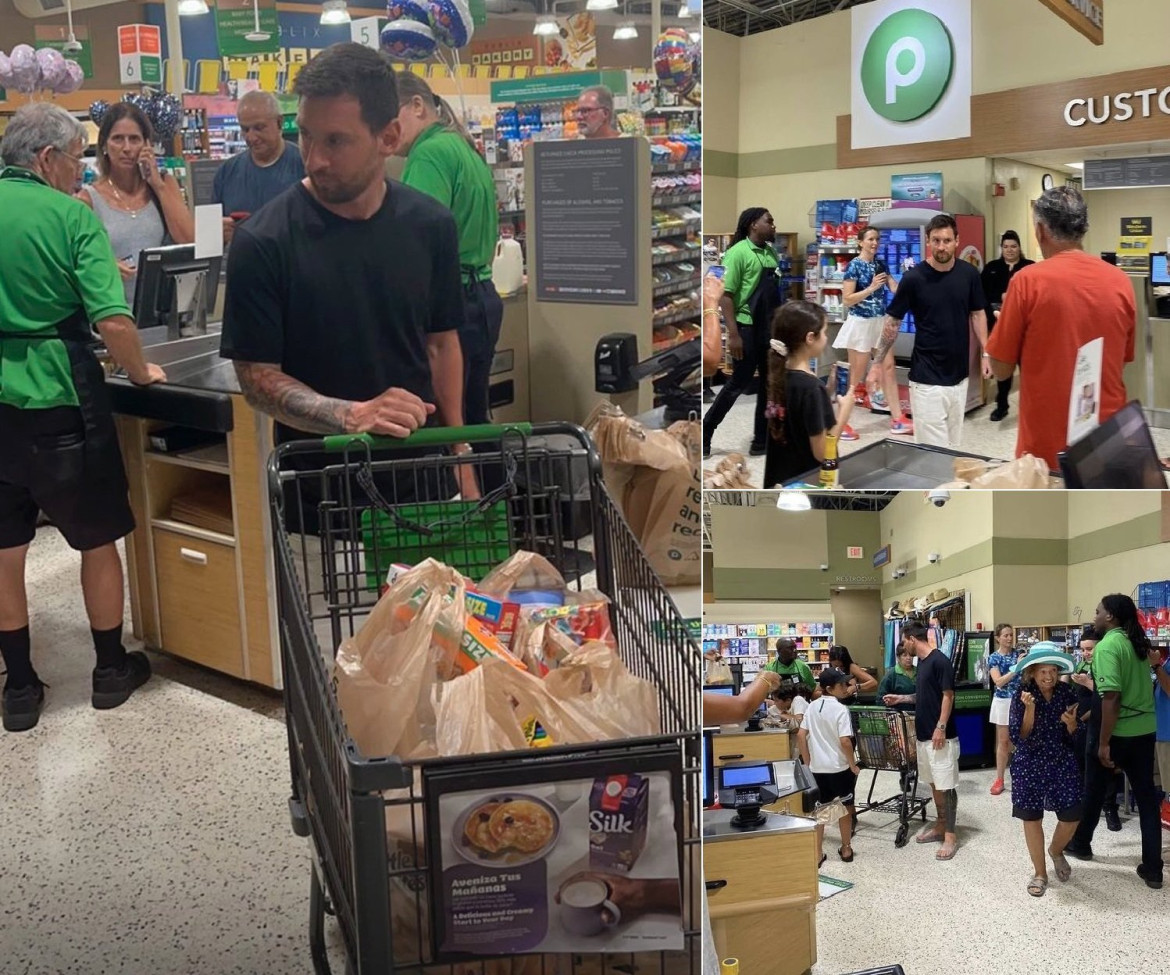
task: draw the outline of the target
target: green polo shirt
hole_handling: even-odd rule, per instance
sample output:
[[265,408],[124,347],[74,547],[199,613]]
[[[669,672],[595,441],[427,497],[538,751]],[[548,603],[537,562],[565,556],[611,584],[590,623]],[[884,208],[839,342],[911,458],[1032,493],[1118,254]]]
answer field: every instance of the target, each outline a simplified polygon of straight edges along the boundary
[[801,685],[811,689],[815,687],[815,681],[812,673],[807,663],[798,657],[791,664],[783,665],[778,657],[764,668],[784,677],[797,676]]
[[1125,738],[1156,733],[1156,722],[1151,668],[1148,660],[1140,660],[1122,629],[1112,629],[1096,645],[1091,663],[1091,671],[1098,695],[1112,691],[1120,693],[1120,713],[1113,732],[1115,736]]
[[892,670],[887,671],[878,687],[877,696],[879,703],[886,694],[911,695],[916,693],[916,674],[913,667],[909,670],[903,670],[898,664]]
[[131,316],[108,235],[95,213],[79,201],[56,190],[28,170],[10,167],[0,172],[0,269],[0,403],[22,409],[40,409],[78,405],[66,347],[56,338],[6,338],[4,333],[52,333],[55,326],[83,309],[92,323],[117,315]]
[[403,183],[436,199],[451,211],[456,221],[462,278],[467,283],[474,268],[475,280],[488,280],[491,275],[491,266],[499,233],[499,222],[496,189],[491,169],[461,135],[436,122],[418,136],[410,149],[402,177]]
[[748,238],[736,243],[725,252],[723,260],[724,274],[723,281],[725,292],[734,302],[737,322],[748,325],[752,325],[752,317],[748,305],[749,299],[757,286],[764,271],[773,271],[779,266],[775,254],[770,246],[757,247]]

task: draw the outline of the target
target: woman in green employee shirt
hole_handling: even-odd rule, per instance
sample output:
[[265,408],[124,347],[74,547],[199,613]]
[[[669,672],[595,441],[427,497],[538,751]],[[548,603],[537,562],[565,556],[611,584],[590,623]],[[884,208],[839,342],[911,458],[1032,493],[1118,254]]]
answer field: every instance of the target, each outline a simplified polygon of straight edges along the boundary
[[398,72],[397,80],[400,108],[398,118],[402,132],[397,154],[407,159],[401,182],[438,200],[452,211],[457,227],[466,319],[458,332],[464,359],[464,420],[468,425],[490,423],[489,383],[491,366],[502,323],[503,304],[491,280],[491,266],[498,235],[498,210],[495,184],[492,172],[445,101],[435,95],[424,80],[411,72]]

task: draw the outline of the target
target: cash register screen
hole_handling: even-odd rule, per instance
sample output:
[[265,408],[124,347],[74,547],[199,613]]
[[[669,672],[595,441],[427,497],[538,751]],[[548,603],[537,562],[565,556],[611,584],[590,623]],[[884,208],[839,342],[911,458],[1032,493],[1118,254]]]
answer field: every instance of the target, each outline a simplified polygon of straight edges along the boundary
[[726,767],[721,768],[721,784],[723,788],[735,788],[771,784],[773,780],[772,767],[768,764],[756,766]]
[[1153,287],[1170,287],[1170,272],[1168,272],[1168,255],[1165,253],[1153,253],[1150,258],[1150,282]]
[[704,688],[704,693],[712,693],[727,696],[732,696],[734,690],[732,686],[726,685],[724,686],[711,686]]

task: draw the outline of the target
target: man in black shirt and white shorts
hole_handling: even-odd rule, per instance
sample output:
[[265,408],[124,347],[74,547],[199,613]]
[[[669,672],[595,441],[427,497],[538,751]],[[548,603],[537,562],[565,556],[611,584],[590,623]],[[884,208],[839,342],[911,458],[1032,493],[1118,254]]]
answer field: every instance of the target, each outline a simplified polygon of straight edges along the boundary
[[[882,338],[875,353],[875,364],[883,361],[898,336],[900,321],[908,311],[914,314],[916,332],[909,376],[910,396],[916,443],[958,449],[961,443],[970,368],[970,336],[973,331],[983,351],[988,339],[985,298],[979,272],[969,262],[956,260],[958,233],[954,217],[940,213],[927,224],[928,258],[904,273],[884,320]],[[983,352],[983,376],[991,377],[990,362]],[[869,382],[878,382],[879,370],[876,364],[870,371]]]
[[[276,418],[278,442],[322,434],[363,433],[402,438],[435,419],[448,426],[462,426],[463,365],[458,332],[464,318],[456,226],[450,211],[427,195],[385,179],[385,165],[401,139],[394,68],[382,54],[355,43],[333,44],[307,64],[296,80],[300,148],[307,176],[266,205],[236,230],[229,258],[221,355],[234,360],[239,383],[250,405]],[[470,469],[458,468],[463,497],[479,497]],[[395,489],[391,503],[408,499]]]
[[936,855],[937,860],[951,860],[956,852],[956,823],[959,744],[953,718],[954,680],[952,663],[943,653],[929,645],[927,628],[919,622],[909,622],[902,627],[902,644],[913,651],[919,660],[916,672],[916,695],[886,695],[882,701],[889,707],[914,702],[919,780],[931,784],[938,820],[918,834],[915,841],[920,844],[942,841],[943,845]]

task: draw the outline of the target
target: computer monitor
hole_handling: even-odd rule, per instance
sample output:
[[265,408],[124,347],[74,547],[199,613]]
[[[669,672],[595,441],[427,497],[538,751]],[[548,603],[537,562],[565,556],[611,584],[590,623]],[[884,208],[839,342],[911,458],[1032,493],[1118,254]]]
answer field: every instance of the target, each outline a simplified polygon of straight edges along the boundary
[[1149,279],[1152,287],[1170,287],[1170,269],[1168,269],[1168,256],[1166,252],[1151,253],[1150,258]]
[[734,688],[730,685],[719,685],[715,686],[704,686],[704,693],[711,693],[726,696],[734,696]]
[[1058,462],[1067,488],[1104,489],[1166,489],[1166,480],[1140,403],[1134,400],[1091,432],[1058,454]]
[[214,308],[219,282],[221,257],[196,258],[194,243],[143,249],[138,257],[134,313],[139,329],[163,326],[170,328],[204,330],[209,310]]

